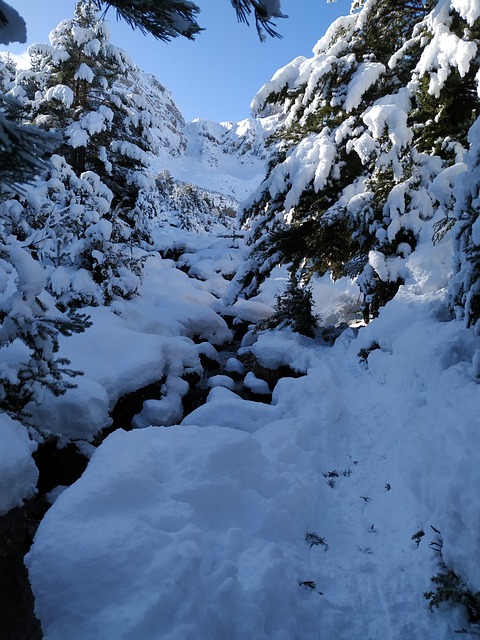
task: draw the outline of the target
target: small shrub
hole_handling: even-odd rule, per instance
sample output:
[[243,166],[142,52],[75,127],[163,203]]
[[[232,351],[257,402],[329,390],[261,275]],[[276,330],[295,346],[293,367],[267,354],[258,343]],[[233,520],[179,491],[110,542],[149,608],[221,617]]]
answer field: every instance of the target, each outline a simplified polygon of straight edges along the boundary
[[443,540],[439,531],[431,527],[439,534],[437,540],[430,543],[430,547],[434,550],[435,555],[438,559],[439,572],[430,579],[434,586],[434,590],[428,591],[423,594],[428,603],[429,610],[437,608],[444,604],[454,604],[465,606],[468,614],[469,623],[480,623],[480,591],[472,591],[467,585],[465,580],[444,563],[442,551],[443,549]]
[[276,301],[274,314],[267,320],[259,325],[259,329],[266,329],[283,328],[287,326],[291,327],[293,331],[312,338],[315,337],[319,316],[313,313],[313,297],[311,289],[307,286],[302,286],[294,273],[291,273],[289,283],[284,293],[278,296]]
[[428,591],[424,593],[424,597],[428,600],[428,606],[430,610],[437,608],[441,605],[450,603],[462,605],[466,607],[469,619],[469,622],[476,623],[480,622],[480,591],[473,591],[468,588],[464,580],[451,569],[444,565],[438,573],[430,579],[435,588],[433,591]]
[[329,547],[325,537],[321,537],[315,532],[308,532],[305,537],[305,541],[309,544],[311,549],[314,546],[323,546],[325,551],[327,551]]

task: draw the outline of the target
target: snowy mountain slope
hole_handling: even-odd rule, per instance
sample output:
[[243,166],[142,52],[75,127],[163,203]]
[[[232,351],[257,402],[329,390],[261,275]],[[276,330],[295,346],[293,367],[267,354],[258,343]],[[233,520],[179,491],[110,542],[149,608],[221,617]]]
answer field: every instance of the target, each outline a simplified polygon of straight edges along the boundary
[[152,122],[152,129],[155,133],[154,150],[152,161],[152,171],[159,172],[167,170],[175,179],[185,183],[191,183],[214,194],[219,193],[241,203],[258,185],[265,173],[266,152],[265,143],[267,137],[272,130],[273,123],[271,118],[250,118],[237,123],[233,122],[218,123],[211,121],[197,119],[191,122],[186,122],[171,94],[152,74],[147,74],[137,69],[134,78],[122,79],[116,82],[122,91],[130,91],[142,97],[148,107],[155,115],[155,122]]
[[258,185],[264,176],[266,157],[265,141],[272,128],[271,118],[250,118],[238,123],[230,122],[219,123],[198,119],[191,122],[186,122],[171,93],[152,75],[137,69],[134,78],[122,78],[116,83],[121,91],[134,93],[141,97],[146,105],[136,105],[148,109],[155,114],[155,120],[151,125],[151,130],[156,138],[151,142],[154,149],[151,165],[154,172],[168,171],[177,181],[193,184],[215,195],[217,193],[230,198],[238,203],[244,200]]
[[166,89],[153,74],[148,74],[139,70],[134,78],[125,77],[116,82],[122,89],[140,95],[155,114],[157,120],[153,123],[158,136],[156,147],[157,153],[166,153],[173,158],[184,155],[186,146],[186,139],[184,134],[185,120],[173,99],[171,92]]
[[265,173],[265,140],[269,132],[267,119],[262,120],[252,118],[236,123],[231,122],[219,123],[203,120],[195,120],[186,124],[180,131],[185,140],[185,149],[179,157],[161,152],[153,165],[160,171],[165,168],[178,180],[192,183],[208,191],[232,197],[238,202],[243,201],[258,185]]

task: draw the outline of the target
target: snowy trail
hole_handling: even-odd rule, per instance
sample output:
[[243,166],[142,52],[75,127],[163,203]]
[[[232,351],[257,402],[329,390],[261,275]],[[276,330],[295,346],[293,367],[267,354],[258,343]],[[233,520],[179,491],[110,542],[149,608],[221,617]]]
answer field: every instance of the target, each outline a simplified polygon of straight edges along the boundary
[[412,456],[411,435],[408,422],[412,399],[406,388],[393,392],[357,366],[348,366],[326,350],[320,356],[332,372],[332,380],[342,379],[341,394],[337,401],[345,407],[336,423],[331,425],[332,431],[338,433],[337,443],[329,453],[324,471],[328,476],[320,487],[317,532],[327,539],[328,550],[320,546],[310,549],[312,571],[319,590],[324,593],[319,621],[320,638],[340,640],[404,640],[418,638],[425,640],[445,640],[456,637],[453,628],[438,613],[433,619],[422,593],[428,588],[429,573],[422,574],[422,566],[428,572],[432,554],[425,541],[419,549],[410,537],[423,526],[417,511],[416,481],[402,464],[403,456]]

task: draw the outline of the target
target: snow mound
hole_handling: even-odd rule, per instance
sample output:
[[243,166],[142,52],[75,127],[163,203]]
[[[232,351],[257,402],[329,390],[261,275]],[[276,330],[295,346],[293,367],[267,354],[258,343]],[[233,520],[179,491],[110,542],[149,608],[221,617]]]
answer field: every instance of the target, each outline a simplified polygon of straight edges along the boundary
[[0,515],[4,514],[12,508],[21,506],[26,498],[30,497],[35,494],[38,475],[38,471],[32,458],[32,454],[38,446],[30,439],[27,429],[18,422],[13,420],[6,414],[1,413],[0,418]]
[[263,455],[259,446],[249,434],[227,428],[186,426],[163,429],[151,428],[129,433],[115,432],[98,448],[81,480],[61,494],[39,527],[35,545],[26,560],[36,597],[36,607],[47,640],[127,639],[150,640],[157,638],[176,640],[203,638],[214,640],[275,639],[290,640],[297,634],[297,615],[312,625],[319,603],[299,589],[298,578],[309,573],[292,542],[303,535],[299,515],[304,509],[300,482],[282,477],[280,469]]

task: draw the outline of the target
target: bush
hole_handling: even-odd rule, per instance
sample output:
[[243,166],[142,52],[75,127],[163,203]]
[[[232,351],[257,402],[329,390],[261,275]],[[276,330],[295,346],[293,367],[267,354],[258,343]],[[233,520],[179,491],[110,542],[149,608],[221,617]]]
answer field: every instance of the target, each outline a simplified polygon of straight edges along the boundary
[[435,554],[439,560],[439,572],[431,578],[432,585],[435,585],[435,590],[424,592],[424,596],[428,601],[428,606],[430,610],[440,607],[440,605],[450,603],[465,606],[467,611],[470,624],[480,622],[480,591],[472,591],[467,585],[465,580],[444,563],[442,552],[443,541],[440,536],[435,543],[434,541],[429,545],[435,550]]

